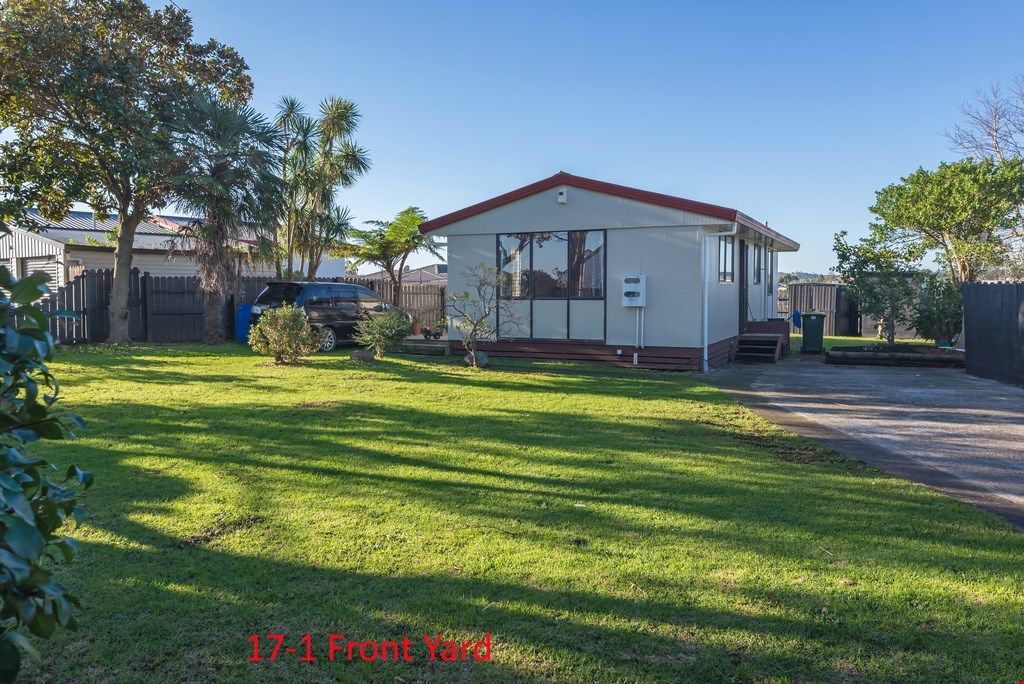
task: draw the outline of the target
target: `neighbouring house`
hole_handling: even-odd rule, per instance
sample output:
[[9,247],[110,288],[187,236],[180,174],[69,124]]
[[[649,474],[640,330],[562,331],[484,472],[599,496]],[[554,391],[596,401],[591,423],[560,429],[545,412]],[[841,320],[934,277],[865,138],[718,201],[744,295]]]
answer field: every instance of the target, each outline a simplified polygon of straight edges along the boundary
[[[416,268],[406,266],[402,279],[403,284],[416,285],[435,285],[443,287],[447,284],[447,264],[441,263],[436,263]],[[381,270],[361,277],[372,280],[390,281],[390,277],[386,271]]]
[[[117,227],[116,219],[98,220],[91,211],[72,211],[60,222],[48,221],[33,210],[30,218],[42,228],[37,231],[14,227],[9,235],[0,236],[0,265],[7,266],[16,277],[22,277],[37,270],[50,274],[50,287],[61,287],[85,270],[113,268],[115,240],[112,236]],[[133,267],[156,276],[193,276],[197,272],[190,242],[181,232],[191,218],[176,216],[152,216],[138,225],[133,246]],[[273,275],[273,264],[247,264],[242,275]],[[255,241],[239,240],[239,250],[253,250],[257,246]]]
[[[562,173],[423,223],[420,230],[447,237],[449,291],[471,291],[469,272],[480,264],[498,268],[501,304],[496,323],[500,336],[481,347],[493,355],[595,360],[657,368],[700,369],[730,360],[735,355],[741,333],[759,331],[757,323],[776,317],[777,253],[798,250],[800,245],[764,224],[734,209]],[[448,332],[452,340],[460,339],[453,320]],[[501,310],[511,312],[501,321]]]

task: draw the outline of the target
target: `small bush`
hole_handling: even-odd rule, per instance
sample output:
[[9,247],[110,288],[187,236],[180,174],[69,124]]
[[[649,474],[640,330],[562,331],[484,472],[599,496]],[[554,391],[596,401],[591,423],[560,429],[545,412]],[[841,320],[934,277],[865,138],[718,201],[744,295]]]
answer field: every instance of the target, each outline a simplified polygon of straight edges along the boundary
[[911,317],[911,325],[919,336],[939,342],[949,342],[961,332],[963,316],[963,308],[962,295],[950,280],[934,274],[929,274],[922,284],[919,300]]
[[384,356],[386,351],[392,349],[409,335],[411,331],[411,327],[401,312],[394,310],[389,310],[383,314],[361,321],[357,324],[354,339],[363,346],[373,351],[374,355],[379,358]]
[[276,364],[296,364],[302,357],[314,354],[320,348],[320,337],[309,324],[305,313],[300,307],[285,305],[280,307],[267,310],[260,317],[257,323],[251,327],[249,335],[249,344],[256,353],[273,357]]

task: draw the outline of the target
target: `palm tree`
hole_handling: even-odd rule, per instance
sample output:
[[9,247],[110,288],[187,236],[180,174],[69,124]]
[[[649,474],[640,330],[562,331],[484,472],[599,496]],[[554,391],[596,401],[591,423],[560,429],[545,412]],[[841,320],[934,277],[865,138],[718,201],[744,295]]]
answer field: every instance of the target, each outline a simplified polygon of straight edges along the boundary
[[338,251],[351,258],[354,265],[374,264],[386,272],[393,286],[392,304],[400,307],[402,282],[406,262],[413,253],[425,251],[441,259],[442,244],[431,235],[420,233],[419,226],[428,217],[417,207],[411,206],[400,212],[390,221],[371,220],[364,223],[373,227],[366,229],[351,230],[351,240]]
[[305,272],[307,279],[314,279],[324,254],[336,248],[344,238],[350,222],[348,209],[337,205],[337,191],[350,186],[369,169],[370,161],[367,151],[355,144],[353,136],[361,118],[356,105],[350,101],[334,97],[324,100],[320,106],[319,117],[315,119],[306,115],[301,104],[293,98],[285,97],[278,104],[277,125],[286,138],[280,161],[282,177],[286,183],[284,211],[280,227],[282,246],[289,276],[295,273],[295,256],[299,257],[299,271]]
[[266,240],[271,237],[265,227],[275,224],[281,211],[283,183],[276,173],[282,138],[278,129],[250,107],[229,105],[212,96],[202,95],[188,101],[171,127],[181,167],[175,177],[175,195],[184,209],[199,216],[186,228],[196,254],[198,284],[205,306],[203,340],[209,344],[223,342],[225,335],[223,313],[227,294],[233,291],[240,266],[247,256],[239,250],[239,240],[243,238]]

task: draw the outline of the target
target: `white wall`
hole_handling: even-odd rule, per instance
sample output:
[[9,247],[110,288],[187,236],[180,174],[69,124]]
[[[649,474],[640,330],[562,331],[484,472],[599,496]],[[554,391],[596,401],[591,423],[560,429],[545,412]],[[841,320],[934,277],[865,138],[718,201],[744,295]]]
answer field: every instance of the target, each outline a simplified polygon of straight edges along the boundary
[[734,282],[720,282],[718,278],[719,264],[719,237],[709,237],[705,243],[709,283],[708,290],[708,340],[709,344],[736,336],[739,332],[739,294],[738,271],[739,257],[734,253],[736,273]]

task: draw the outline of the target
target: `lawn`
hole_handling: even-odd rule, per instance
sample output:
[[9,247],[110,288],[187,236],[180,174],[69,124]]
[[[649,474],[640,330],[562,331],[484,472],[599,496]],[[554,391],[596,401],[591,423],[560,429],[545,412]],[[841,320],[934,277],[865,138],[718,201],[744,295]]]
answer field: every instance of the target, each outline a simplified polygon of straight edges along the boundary
[[[52,460],[77,463],[95,472],[80,560],[63,578],[86,605],[79,631],[42,644],[45,663],[27,674],[38,681],[523,681],[826,681],[881,680],[1017,682],[1024,674],[1024,536],[989,514],[828,452],[770,426],[694,376],[559,364],[511,364],[476,373],[447,360],[394,359],[358,366],[341,354],[321,355],[302,367],[275,367],[240,347],[166,346],[64,350],[53,365],[65,385],[65,401],[88,421],[89,429],[79,441],[36,450]],[[412,638],[414,663],[327,661],[327,635],[333,631],[359,640]],[[492,661],[429,662],[421,636],[440,633],[461,640],[492,635]],[[250,664],[249,634],[282,633],[293,647],[309,632],[317,662],[300,663],[296,654]]]

